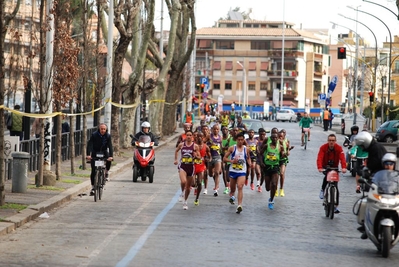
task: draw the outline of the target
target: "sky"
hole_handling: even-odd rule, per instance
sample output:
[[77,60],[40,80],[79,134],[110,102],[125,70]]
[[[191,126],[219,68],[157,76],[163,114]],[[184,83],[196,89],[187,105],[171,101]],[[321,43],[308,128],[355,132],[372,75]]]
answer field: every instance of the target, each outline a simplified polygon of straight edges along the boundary
[[[332,29],[332,22],[346,27],[358,32],[360,36],[370,43],[373,48],[375,44],[375,40],[371,31],[376,35],[378,46],[381,47],[384,41],[389,41],[389,33],[387,27],[371,14],[381,19],[387,25],[391,32],[392,40],[394,35],[399,35],[399,20],[389,11],[377,5],[359,0],[281,0],[196,0],[196,6],[197,28],[212,27],[219,18],[226,17],[229,10],[240,6],[240,11],[247,11],[252,8],[251,18],[262,20],[291,22],[295,24],[294,28],[319,28],[330,29],[331,39],[331,43],[337,43],[336,37],[341,33],[349,33],[348,29],[338,26]],[[380,4],[398,14],[398,10],[395,0],[368,0],[368,1]],[[159,23],[155,22],[157,30],[160,30],[161,4],[161,0],[157,0],[156,5],[156,18]],[[164,30],[169,29],[168,14],[164,4]],[[358,21],[359,23],[341,16],[339,14]],[[370,13],[371,15],[366,14],[360,11]],[[365,24],[370,30],[365,27],[361,23]],[[352,6],[355,10],[348,7]]]

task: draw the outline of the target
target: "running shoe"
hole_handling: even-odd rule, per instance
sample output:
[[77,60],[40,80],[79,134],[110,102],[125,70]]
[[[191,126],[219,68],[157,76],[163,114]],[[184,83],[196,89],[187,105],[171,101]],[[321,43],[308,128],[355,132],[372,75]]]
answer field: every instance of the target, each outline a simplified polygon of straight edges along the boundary
[[236,200],[235,196],[231,196],[229,200],[230,204],[234,205],[235,204],[235,200]]
[[179,200],[177,201],[182,202],[184,199],[184,193],[183,193],[179,196]]
[[283,197],[285,196],[284,189],[280,189],[280,196]]
[[94,188],[92,188],[90,192],[90,196],[94,196],[95,192]]
[[109,175],[107,172],[105,175],[105,181],[109,181],[110,180]]
[[274,201],[271,201],[271,198],[269,198],[268,203],[268,208],[271,210],[275,209],[274,208]]
[[239,214],[241,213],[243,209],[241,205],[240,204],[237,208],[236,213]]
[[196,206],[199,206],[199,200],[197,198],[194,202],[195,207]]
[[339,214],[340,212],[340,211],[336,206],[334,212],[335,214]]
[[186,202],[184,202],[183,206],[183,210],[187,210],[188,208],[188,206]]
[[248,179],[246,179],[245,182],[245,186],[249,185],[248,184]]
[[260,186],[259,185],[257,191],[261,193],[262,191],[262,187]]
[[319,198],[322,199],[324,199],[324,192],[322,189],[319,194]]
[[230,188],[226,187],[223,193],[224,194],[228,194],[229,193],[229,189]]
[[207,194],[207,189],[204,189],[203,194],[207,195],[205,194]]
[[216,190],[214,190],[214,196],[217,197],[218,195],[218,191]]
[[279,189],[276,189],[275,193],[275,197],[278,197],[279,195]]
[[252,182],[250,186],[251,190],[254,190],[254,184]]

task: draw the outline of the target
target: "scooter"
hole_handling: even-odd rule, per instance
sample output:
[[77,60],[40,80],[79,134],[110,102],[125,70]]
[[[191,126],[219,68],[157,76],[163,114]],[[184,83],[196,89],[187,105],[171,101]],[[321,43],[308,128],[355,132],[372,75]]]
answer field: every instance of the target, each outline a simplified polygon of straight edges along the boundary
[[354,212],[357,208],[358,223],[364,225],[364,230],[368,237],[374,244],[381,253],[383,257],[388,258],[390,251],[399,240],[399,215],[399,171],[383,170],[376,173],[370,183],[364,178],[359,178],[359,182],[364,184],[370,187],[367,197],[360,198],[355,205]]
[[347,154],[346,158],[348,159],[347,166],[347,170],[350,172],[352,177],[355,177],[356,175],[356,165],[357,161],[356,157],[351,157],[350,150],[352,147],[352,145],[349,138],[346,135],[345,138],[345,142],[344,140],[343,146],[348,148]]
[[149,183],[153,183],[154,172],[155,152],[153,148],[155,144],[148,135],[144,135],[140,136],[138,140],[132,135],[129,136],[132,138],[132,145],[134,145],[136,149],[135,149],[133,157],[134,164],[133,165],[133,182],[137,182],[139,176],[142,181],[146,181],[148,176]]

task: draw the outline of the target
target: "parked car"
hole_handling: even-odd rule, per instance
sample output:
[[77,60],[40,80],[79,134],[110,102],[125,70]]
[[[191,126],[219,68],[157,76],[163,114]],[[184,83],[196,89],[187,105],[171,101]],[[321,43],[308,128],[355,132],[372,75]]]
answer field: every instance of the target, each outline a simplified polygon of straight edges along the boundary
[[397,134],[399,126],[399,120],[390,120],[392,121],[387,121],[380,126],[377,130],[375,137],[376,137],[377,141],[391,143],[397,140]]
[[334,114],[334,119],[333,117],[332,124],[335,125],[341,125],[342,121],[342,118],[344,118],[344,114],[340,113],[336,113],[338,114]]
[[297,120],[297,116],[293,110],[289,109],[281,109],[277,111],[276,117],[276,121],[283,121],[296,122]]
[[[259,135],[259,129],[261,128],[265,129],[268,134],[271,131],[266,128],[265,127],[265,122],[257,119],[243,119],[242,121],[246,126],[248,130],[253,129],[255,133],[255,135],[253,136],[258,137]],[[248,138],[248,134],[246,132],[245,134],[245,138]]]

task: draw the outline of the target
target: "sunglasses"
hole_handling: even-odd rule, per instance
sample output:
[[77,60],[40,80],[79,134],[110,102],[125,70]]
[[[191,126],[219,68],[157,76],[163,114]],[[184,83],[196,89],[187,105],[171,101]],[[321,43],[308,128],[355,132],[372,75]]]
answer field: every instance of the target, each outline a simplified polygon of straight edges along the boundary
[[392,166],[396,163],[393,162],[384,162],[384,165]]

